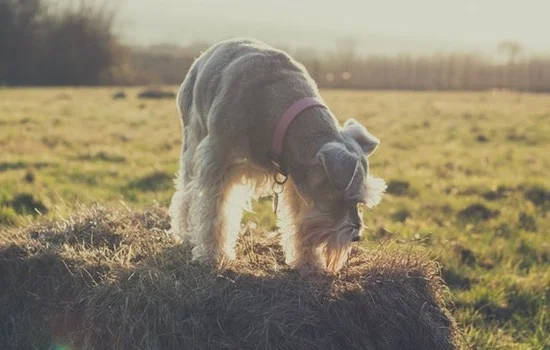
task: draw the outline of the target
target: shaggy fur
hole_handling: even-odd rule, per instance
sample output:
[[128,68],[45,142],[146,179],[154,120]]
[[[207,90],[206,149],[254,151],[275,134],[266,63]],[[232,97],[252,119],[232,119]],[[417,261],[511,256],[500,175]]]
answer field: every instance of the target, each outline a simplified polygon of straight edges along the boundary
[[[182,118],[183,140],[180,168],[170,209],[172,235],[192,242],[194,260],[212,262],[234,257],[234,248],[242,216],[242,210],[253,196],[269,195],[273,179],[277,171],[269,157],[273,132],[279,118],[290,105],[300,98],[309,97],[321,98],[316,85],[303,66],[284,53],[255,40],[237,39],[222,42],[212,47],[194,62],[178,92],[177,103]],[[282,159],[290,176],[282,194],[282,204],[278,216],[287,263],[305,271],[315,271],[322,269],[332,272],[339,270],[345,262],[352,242],[360,239],[362,221],[358,206],[363,203],[371,207],[378,203],[385,188],[384,181],[370,177],[367,157],[377,148],[380,141],[355,120],[348,120],[342,129],[329,109],[311,108],[301,113],[291,124],[285,137]]]

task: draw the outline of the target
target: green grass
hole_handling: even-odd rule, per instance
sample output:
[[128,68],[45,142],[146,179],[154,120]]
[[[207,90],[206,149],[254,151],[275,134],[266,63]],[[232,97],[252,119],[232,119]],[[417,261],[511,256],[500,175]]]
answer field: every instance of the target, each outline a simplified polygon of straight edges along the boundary
[[[365,214],[366,230],[365,245],[371,249],[387,246],[427,252],[440,263],[442,272],[453,293],[454,313],[470,345],[480,349],[550,349],[550,98],[546,95],[503,93],[435,93],[322,91],[323,96],[333,111],[342,121],[351,116],[361,120],[383,143],[370,160],[372,174],[383,178],[390,184],[389,193],[379,206]],[[137,100],[138,89],[128,89],[128,99],[114,100],[110,97],[117,89],[96,89],[0,89],[0,225],[23,225],[40,213],[47,216],[66,215],[79,203],[99,202],[141,208],[149,207],[156,202],[167,207],[172,191],[172,179],[178,167],[181,131],[174,100]],[[254,205],[256,213],[245,217],[269,228],[274,226],[270,203],[262,200]]]

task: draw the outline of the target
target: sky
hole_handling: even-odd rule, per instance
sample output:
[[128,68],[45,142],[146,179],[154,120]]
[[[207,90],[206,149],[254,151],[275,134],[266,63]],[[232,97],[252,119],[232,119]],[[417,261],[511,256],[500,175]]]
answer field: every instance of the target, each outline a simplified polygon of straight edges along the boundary
[[269,43],[322,48],[334,48],[334,41],[342,37],[352,36],[358,40],[360,50],[375,53],[414,53],[460,51],[496,52],[497,44],[504,40],[519,41],[528,52],[550,52],[550,0],[376,0],[273,0],[119,0],[116,30],[126,42],[141,44],[164,42],[184,45],[194,41],[216,41],[232,36],[254,36]]

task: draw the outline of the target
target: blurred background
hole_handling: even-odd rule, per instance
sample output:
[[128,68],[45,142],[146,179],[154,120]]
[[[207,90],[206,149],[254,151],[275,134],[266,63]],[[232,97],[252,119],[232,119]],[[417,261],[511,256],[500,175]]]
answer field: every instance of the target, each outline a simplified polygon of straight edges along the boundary
[[189,66],[201,51],[217,41],[234,36],[251,36],[288,51],[304,64],[321,87],[364,89],[433,90],[467,90],[510,89],[534,92],[550,91],[550,47],[547,35],[550,31],[550,23],[546,17],[550,10],[550,4],[543,0],[508,1],[490,0],[440,1],[436,0],[400,1],[343,0],[336,2],[305,0],[300,1],[216,0],[123,0],[117,1],[82,0],[0,0],[0,85],[117,85],[180,84]]

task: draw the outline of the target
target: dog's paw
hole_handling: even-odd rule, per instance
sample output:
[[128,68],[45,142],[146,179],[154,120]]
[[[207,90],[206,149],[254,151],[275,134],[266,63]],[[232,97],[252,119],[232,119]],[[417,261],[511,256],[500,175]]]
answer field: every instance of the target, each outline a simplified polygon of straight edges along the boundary
[[228,248],[224,249],[223,253],[218,259],[218,260],[229,261],[235,261],[237,258],[235,249],[231,248]]
[[205,265],[215,265],[217,264],[217,260],[215,257],[206,255],[197,255],[193,254],[192,259],[193,262],[196,262]]
[[219,267],[226,263],[227,263],[235,259],[235,257],[228,256],[228,255],[222,252],[218,252],[206,251],[195,246],[192,251],[192,261],[200,264],[211,267]]
[[308,263],[302,263],[295,265],[295,268],[299,273],[302,278],[306,278],[310,279],[314,277],[319,276],[325,275],[325,272],[323,268],[318,264],[314,263]]
[[185,236],[180,230],[174,227],[171,227],[167,232],[167,233],[172,239],[176,244],[180,244],[184,242],[185,242],[186,239],[184,238]]
[[171,232],[169,232],[170,237],[175,244],[182,244],[184,243],[184,239],[180,236]]

